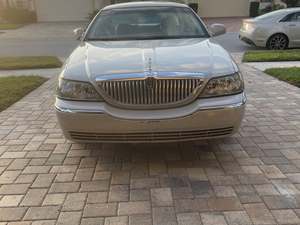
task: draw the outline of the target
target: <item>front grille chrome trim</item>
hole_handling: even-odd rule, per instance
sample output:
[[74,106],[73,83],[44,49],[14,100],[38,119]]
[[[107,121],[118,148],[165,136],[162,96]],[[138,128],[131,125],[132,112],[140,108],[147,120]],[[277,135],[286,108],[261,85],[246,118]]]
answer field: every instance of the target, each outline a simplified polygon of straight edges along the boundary
[[163,71],[159,72],[150,72],[152,73],[147,72],[143,72],[127,73],[116,74],[102,75],[96,76],[95,81],[98,82],[104,81],[123,80],[130,80],[143,79],[150,76],[157,78],[162,78],[167,79],[167,78],[171,79],[178,78],[187,78],[185,77],[194,78],[205,78],[208,74],[203,73],[199,72],[168,72]]
[[96,88],[101,95],[108,103],[121,108],[138,109],[156,109],[178,107],[189,103],[195,100],[205,86],[205,76],[201,73],[193,73],[173,72],[169,73],[165,72],[154,72],[150,74],[145,73],[123,74],[96,77]]

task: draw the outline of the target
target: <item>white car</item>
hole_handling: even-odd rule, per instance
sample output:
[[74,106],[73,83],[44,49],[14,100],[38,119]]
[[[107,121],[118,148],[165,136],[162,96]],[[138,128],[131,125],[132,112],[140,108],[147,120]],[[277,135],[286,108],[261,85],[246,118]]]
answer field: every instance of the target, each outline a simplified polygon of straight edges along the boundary
[[[111,5],[103,9],[91,23],[81,38],[81,44],[68,59],[60,76],[55,106],[59,122],[66,137],[77,142],[163,142],[186,141],[229,136],[237,132],[243,118],[246,100],[244,89],[244,83],[239,69],[228,53],[218,44],[211,39],[212,36],[201,20],[188,6],[176,3],[142,2]],[[213,25],[211,31],[213,35],[224,34],[225,28],[221,25]]]
[[273,50],[284,49],[289,48],[300,47],[300,8],[298,7],[296,8],[291,8],[274,11],[252,19],[248,19],[244,20],[239,36],[241,40],[251,45],[254,45],[260,47],[266,47]]

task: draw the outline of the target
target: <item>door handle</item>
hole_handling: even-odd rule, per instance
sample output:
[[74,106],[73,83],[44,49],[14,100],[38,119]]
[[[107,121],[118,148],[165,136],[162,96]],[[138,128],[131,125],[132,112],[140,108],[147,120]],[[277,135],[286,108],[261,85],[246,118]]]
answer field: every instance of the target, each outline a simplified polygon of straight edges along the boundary
[[297,25],[295,24],[289,24],[290,27],[295,27]]

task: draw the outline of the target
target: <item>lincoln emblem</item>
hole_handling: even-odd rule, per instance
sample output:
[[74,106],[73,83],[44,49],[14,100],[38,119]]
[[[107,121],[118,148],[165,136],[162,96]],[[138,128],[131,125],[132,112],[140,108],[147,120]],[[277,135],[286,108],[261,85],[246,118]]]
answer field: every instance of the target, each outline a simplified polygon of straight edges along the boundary
[[145,79],[147,89],[153,89],[155,85],[155,78],[153,77],[147,77],[146,80]]

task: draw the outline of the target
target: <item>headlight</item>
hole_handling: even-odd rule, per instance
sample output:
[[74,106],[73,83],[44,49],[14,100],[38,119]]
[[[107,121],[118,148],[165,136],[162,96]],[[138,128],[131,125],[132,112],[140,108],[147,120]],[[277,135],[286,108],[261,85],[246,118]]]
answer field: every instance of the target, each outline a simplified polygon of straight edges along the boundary
[[249,23],[244,23],[243,26],[245,31],[252,33],[254,30],[255,29],[253,24]]
[[237,94],[243,91],[244,88],[244,84],[241,76],[239,73],[235,73],[235,74],[217,78],[214,78],[209,81],[203,91],[200,97],[213,97]]
[[89,83],[88,82],[70,81],[72,80],[59,79],[59,84],[57,90],[57,97],[68,100],[90,101],[103,101],[103,100],[100,95],[96,92],[95,88]]

